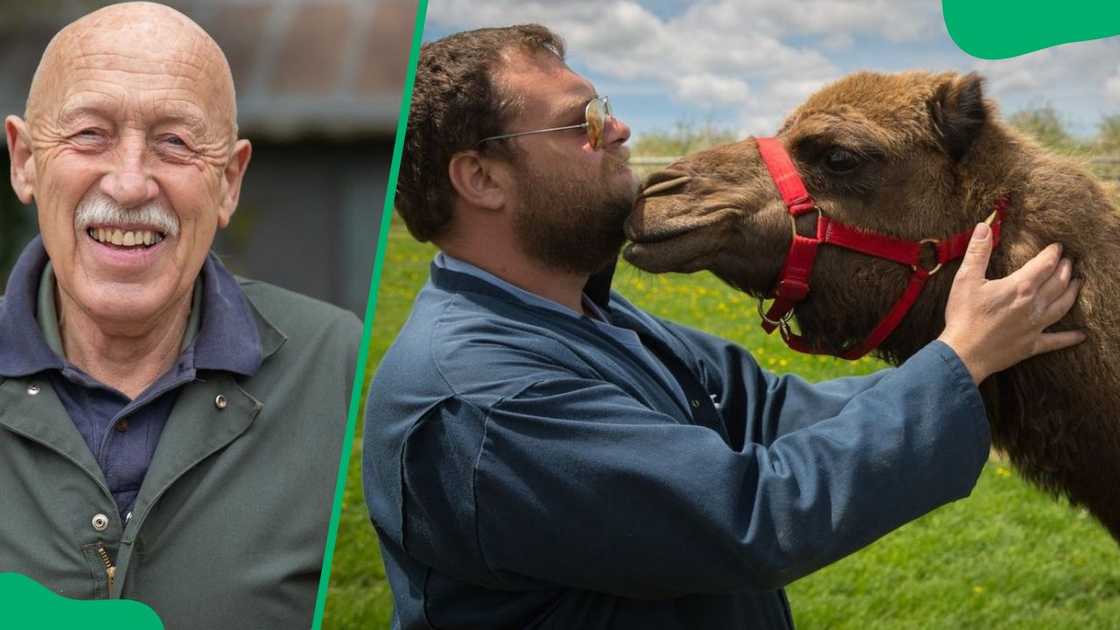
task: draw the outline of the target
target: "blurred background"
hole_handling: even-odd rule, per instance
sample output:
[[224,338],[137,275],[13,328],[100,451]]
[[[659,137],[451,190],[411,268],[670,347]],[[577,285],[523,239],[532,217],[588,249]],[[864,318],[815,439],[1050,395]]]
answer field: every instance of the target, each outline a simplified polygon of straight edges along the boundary
[[[348,308],[360,318],[364,316],[416,6],[415,0],[171,0],[163,2],[189,15],[212,35],[229,59],[237,90],[241,136],[252,141],[254,149],[238,209],[228,229],[220,232],[213,248],[234,273],[276,284]],[[88,12],[113,2],[86,0],[47,0],[19,2],[4,0],[0,10],[0,116],[22,115],[32,76],[47,42],[61,27]],[[8,272],[24,246],[37,232],[35,208],[21,205],[6,180],[0,187],[0,293],[6,285]],[[6,146],[0,159],[4,174],[10,172]]]

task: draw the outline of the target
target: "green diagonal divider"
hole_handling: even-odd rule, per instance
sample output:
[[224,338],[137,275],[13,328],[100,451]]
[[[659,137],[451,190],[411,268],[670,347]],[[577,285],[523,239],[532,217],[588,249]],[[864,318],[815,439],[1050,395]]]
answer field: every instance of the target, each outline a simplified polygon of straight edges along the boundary
[[311,630],[320,630],[323,622],[334,553],[337,541],[342,508],[342,499],[345,489],[355,435],[358,411],[361,406],[361,393],[377,307],[377,300],[393,211],[397,179],[399,174],[415,76],[427,12],[428,0],[418,0],[408,58],[408,66],[402,91],[393,151],[382,209],[382,215],[364,322],[364,330],[357,359],[357,365],[344,440],[341,453],[333,507],[328,531],[322,570]]

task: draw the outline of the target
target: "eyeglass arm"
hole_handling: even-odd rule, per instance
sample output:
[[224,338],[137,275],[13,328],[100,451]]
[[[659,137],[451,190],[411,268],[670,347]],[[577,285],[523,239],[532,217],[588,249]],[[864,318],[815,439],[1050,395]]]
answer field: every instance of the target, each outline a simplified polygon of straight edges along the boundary
[[495,140],[505,139],[522,136],[536,134],[574,129],[587,128],[588,122],[578,124],[551,128],[528,131],[492,136],[479,140],[477,144],[481,144],[488,141]]

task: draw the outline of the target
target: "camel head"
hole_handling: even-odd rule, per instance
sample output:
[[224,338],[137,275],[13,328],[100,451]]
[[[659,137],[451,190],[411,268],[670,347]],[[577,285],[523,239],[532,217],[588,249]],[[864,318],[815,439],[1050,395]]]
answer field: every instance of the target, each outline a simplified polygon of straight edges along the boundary
[[[996,446],[1007,453],[1028,480],[1089,509],[1120,542],[1120,501],[1115,487],[1120,479],[1120,428],[1115,415],[1120,403],[1120,276],[1120,216],[1113,199],[1076,158],[1052,154],[1000,121],[977,76],[910,72],[893,75],[862,73],[849,76],[817,92],[787,118],[776,135],[829,226],[838,221],[851,228],[914,242],[966,233],[998,204],[1004,208],[1000,241],[988,266],[988,277],[1000,277],[1018,268],[1049,243],[1060,242],[1082,284],[1076,306],[1054,329],[1079,329],[1089,334],[1086,342],[1066,350],[1036,356],[993,376],[981,386]],[[795,233],[811,235],[818,212],[799,214],[795,228],[753,138],[688,156],[649,178],[625,227],[630,242],[623,255],[636,266],[652,272],[710,270],[733,286],[761,297],[771,294]],[[838,355],[856,349],[903,293],[909,278],[922,275],[905,265],[825,244],[820,244],[805,300],[795,306],[796,323],[809,346]],[[959,262],[950,262],[930,277],[907,315],[878,348],[879,356],[898,364],[937,336],[944,326],[944,306]],[[916,269],[933,270],[920,259]]]
[[[981,79],[973,74],[909,72],[900,74],[859,73],[835,82],[816,93],[788,117],[776,136],[788,153],[821,212],[850,226],[909,240],[946,237],[971,227],[991,213],[991,205],[1000,193],[983,159],[974,159],[985,135],[992,135],[994,107],[983,99]],[[792,221],[760,156],[755,139],[749,139],[689,155],[649,177],[627,223],[626,259],[641,269],[654,272],[710,270],[731,286],[760,297],[771,293],[792,240]],[[813,273],[809,297],[795,311],[803,333],[827,347],[838,348],[866,336],[904,287],[911,271],[900,264],[822,245]],[[947,295],[954,264],[932,280],[916,306],[938,331],[944,321],[935,304]],[[797,219],[798,233],[814,234],[816,212]]]

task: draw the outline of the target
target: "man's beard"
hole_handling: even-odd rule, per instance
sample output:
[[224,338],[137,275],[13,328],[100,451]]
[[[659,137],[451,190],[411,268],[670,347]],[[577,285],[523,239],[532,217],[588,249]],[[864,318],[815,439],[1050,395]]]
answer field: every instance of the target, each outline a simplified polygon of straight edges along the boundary
[[522,163],[518,165],[518,194],[520,207],[514,219],[513,227],[521,248],[528,256],[549,267],[560,271],[591,274],[603,269],[618,256],[625,239],[623,226],[635,202],[636,187],[617,186],[613,189],[608,186],[608,178],[618,177],[614,170],[621,167],[617,159],[603,159],[601,172],[591,177],[581,178],[569,173],[540,173]]

